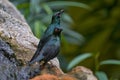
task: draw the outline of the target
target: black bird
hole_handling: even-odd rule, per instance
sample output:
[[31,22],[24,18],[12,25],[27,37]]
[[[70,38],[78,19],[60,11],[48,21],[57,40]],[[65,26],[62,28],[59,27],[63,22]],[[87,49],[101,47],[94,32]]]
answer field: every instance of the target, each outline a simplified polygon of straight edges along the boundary
[[60,16],[63,12],[63,10],[62,10],[58,12],[53,15],[52,18],[51,24],[49,26],[46,30],[41,38],[41,39],[38,45],[37,50],[34,55],[30,61],[30,62],[34,60],[39,54],[42,48],[49,39],[50,36],[52,35],[55,28],[60,28]]
[[32,64],[36,62],[43,62],[41,61],[45,62],[41,64],[44,65],[49,61],[57,56],[60,50],[60,36],[62,29],[60,28],[54,28],[54,30],[51,36],[49,36],[48,40],[44,45],[40,51],[36,58],[32,59],[29,63],[30,64]]

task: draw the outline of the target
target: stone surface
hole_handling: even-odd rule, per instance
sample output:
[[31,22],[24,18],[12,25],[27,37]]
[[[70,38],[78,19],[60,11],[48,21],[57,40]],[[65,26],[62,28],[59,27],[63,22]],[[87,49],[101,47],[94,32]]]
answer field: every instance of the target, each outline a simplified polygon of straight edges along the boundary
[[76,68],[72,69],[72,71],[68,73],[68,74],[73,76],[78,79],[83,80],[97,80],[97,78],[96,78],[91,70],[85,67],[81,66],[77,66]]
[[14,5],[7,0],[0,0],[0,10],[2,10],[7,13],[11,15],[11,16],[16,18],[17,19],[18,19],[23,22],[27,22],[26,21],[19,11],[18,11]]
[[30,80],[97,80],[97,79],[94,75],[91,70],[87,68],[82,66],[78,66],[70,71],[71,72],[66,73],[62,74],[64,73],[60,73],[62,72],[54,66],[54,67],[51,68],[47,67],[41,71],[41,75],[35,77]]
[[28,25],[25,23],[13,17],[7,13],[2,10],[0,10],[0,19],[1,17],[0,21],[1,19],[0,24],[0,37],[5,41],[9,43],[16,54],[18,58],[20,58],[24,60],[29,60],[33,54],[35,52],[38,41],[38,40],[32,33]]

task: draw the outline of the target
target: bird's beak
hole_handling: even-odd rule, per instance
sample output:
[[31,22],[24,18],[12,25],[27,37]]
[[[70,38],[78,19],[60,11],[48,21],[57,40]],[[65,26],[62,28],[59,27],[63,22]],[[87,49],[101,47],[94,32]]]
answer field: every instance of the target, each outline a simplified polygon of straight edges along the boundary
[[55,16],[60,16],[64,11],[65,10],[61,10],[54,15]]

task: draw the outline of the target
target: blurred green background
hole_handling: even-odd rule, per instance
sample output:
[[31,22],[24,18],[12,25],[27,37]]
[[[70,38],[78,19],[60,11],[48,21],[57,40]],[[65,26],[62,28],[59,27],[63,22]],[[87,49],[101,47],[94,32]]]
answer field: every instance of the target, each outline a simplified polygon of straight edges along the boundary
[[74,67],[80,65],[90,68],[99,79],[100,80],[120,80],[120,0],[65,0],[67,1],[61,0],[14,0],[10,0],[21,12],[23,14],[31,28],[33,32],[36,37],[40,38],[44,31],[50,23],[51,19],[53,13],[61,9],[62,9],[66,10],[62,16],[61,26],[63,27],[62,40],[62,46],[61,53],[59,56],[60,63],[62,68],[64,71],[68,71]]

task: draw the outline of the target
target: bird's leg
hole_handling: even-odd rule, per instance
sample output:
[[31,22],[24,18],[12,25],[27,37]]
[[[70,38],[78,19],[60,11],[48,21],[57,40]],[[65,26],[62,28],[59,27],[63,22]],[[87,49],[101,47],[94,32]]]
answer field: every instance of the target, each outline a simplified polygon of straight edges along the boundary
[[52,68],[56,66],[50,61],[49,61],[48,65],[49,63],[49,68]]
[[40,64],[41,65],[42,65],[46,62],[43,60],[39,62]]
[[45,60],[41,60],[43,61],[40,61],[40,69],[44,69],[45,66],[47,62]]

